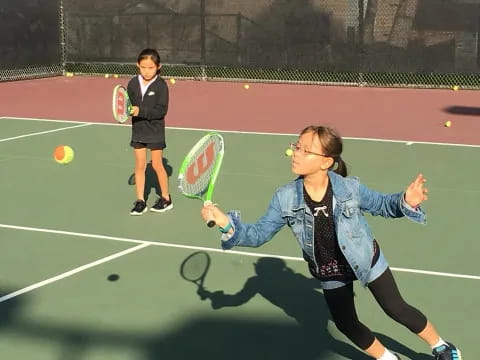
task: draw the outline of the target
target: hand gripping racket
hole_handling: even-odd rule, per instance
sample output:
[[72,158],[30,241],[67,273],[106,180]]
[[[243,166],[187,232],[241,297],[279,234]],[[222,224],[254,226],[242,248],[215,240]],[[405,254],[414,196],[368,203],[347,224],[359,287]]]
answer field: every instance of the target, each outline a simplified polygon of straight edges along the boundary
[[[187,197],[202,200],[205,205],[210,205],[215,184],[222,163],[224,152],[224,144],[223,137],[219,134],[215,132],[210,132],[200,139],[192,148],[183,161],[179,171],[178,179],[180,192]],[[209,220],[206,226],[211,227],[216,225],[215,220]]]
[[121,85],[116,85],[113,91],[112,108],[113,112],[113,116],[116,121],[120,123],[125,123],[128,119],[131,114],[132,109],[132,105],[130,100],[126,89]]

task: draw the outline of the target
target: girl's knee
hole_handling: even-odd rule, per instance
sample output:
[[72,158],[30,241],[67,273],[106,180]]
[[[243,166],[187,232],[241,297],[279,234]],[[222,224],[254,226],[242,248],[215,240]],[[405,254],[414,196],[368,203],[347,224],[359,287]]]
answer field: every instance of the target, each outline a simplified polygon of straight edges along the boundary
[[158,172],[162,173],[165,172],[165,169],[162,162],[152,162],[152,166],[155,172],[156,170],[157,174]]
[[145,172],[146,170],[146,164],[138,163],[136,164],[135,165],[135,172]]

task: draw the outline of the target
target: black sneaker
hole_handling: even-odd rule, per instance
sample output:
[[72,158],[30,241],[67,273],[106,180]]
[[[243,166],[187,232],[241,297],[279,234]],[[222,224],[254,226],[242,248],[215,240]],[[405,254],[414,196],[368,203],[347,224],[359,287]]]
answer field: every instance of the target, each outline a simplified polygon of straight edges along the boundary
[[131,211],[130,214],[131,215],[141,215],[148,210],[145,201],[141,200],[137,200],[134,204],[134,206]]
[[460,350],[456,348],[453,344],[447,342],[446,344],[437,347],[433,349],[432,353],[434,357],[435,360],[460,360],[462,359],[461,355]]
[[161,196],[159,198],[153,207],[150,208],[150,211],[155,212],[164,212],[169,210],[173,208],[173,204],[172,202],[171,195],[169,200],[167,200]]

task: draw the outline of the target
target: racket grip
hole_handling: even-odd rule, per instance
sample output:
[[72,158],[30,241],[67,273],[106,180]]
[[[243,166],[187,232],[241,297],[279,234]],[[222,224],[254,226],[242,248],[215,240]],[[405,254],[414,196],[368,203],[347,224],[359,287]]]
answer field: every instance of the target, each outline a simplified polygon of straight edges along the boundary
[[[211,219],[210,218],[207,222],[207,226],[210,228],[214,227],[216,224],[215,220]],[[208,206],[212,205],[212,202],[209,200],[205,201],[204,202],[204,206]],[[208,214],[211,215],[211,214],[212,213]]]
[[214,227],[216,224],[217,223],[213,220],[209,220],[207,223],[207,226],[210,228]]

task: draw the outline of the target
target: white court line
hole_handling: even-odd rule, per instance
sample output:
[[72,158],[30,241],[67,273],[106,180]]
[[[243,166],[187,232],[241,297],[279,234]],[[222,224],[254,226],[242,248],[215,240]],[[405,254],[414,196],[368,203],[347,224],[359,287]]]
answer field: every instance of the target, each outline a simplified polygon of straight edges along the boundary
[[[480,148],[480,145],[470,144],[451,143],[433,142],[420,141],[402,140],[383,139],[373,138],[347,137],[342,137],[343,139],[350,140],[363,141],[382,142],[401,143],[411,145],[417,144],[428,145],[448,146]],[[224,133],[259,135],[284,136],[298,136],[298,133],[280,133],[258,132],[228,130],[216,129],[200,128],[178,127],[172,127],[166,126],[166,129],[173,130],[196,131],[207,132],[214,131]],[[5,119],[26,120],[30,121],[53,122],[78,123],[91,125],[112,126],[132,126],[129,124],[104,123],[92,122],[86,122],[66,120],[56,120],[36,118],[28,118],[0,117],[0,119]]]
[[[229,250],[224,250],[216,248],[212,248],[186,245],[148,241],[135,239],[109,236],[93,234],[65,231],[41,228],[29,227],[4,224],[0,224],[0,228],[38,232],[72,236],[79,237],[92,238],[125,242],[174,248],[188,249],[190,250],[205,251],[255,257],[269,257],[287,260],[298,261],[306,261],[301,257],[297,257],[277,255]],[[436,276],[458,278],[480,280],[480,276],[441,272],[439,272],[404,268],[390,267],[394,271],[421,274]]]
[[28,137],[45,134],[61,131],[76,128],[83,127],[91,125],[92,124],[87,123],[83,123],[79,125],[78,125],[60,128],[34,133],[26,134],[18,136],[8,138],[0,139],[0,142],[4,142],[17,139]]
[[0,297],[0,303],[23,294],[34,290],[49,284],[73,275],[82,271],[115,259],[139,250],[151,245],[147,243],[142,244],[108,256],[97,260],[93,262],[78,267],[66,272],[45,280],[31,285],[24,288]]

